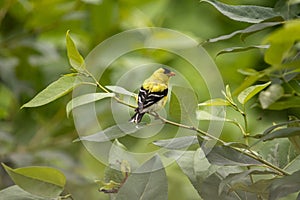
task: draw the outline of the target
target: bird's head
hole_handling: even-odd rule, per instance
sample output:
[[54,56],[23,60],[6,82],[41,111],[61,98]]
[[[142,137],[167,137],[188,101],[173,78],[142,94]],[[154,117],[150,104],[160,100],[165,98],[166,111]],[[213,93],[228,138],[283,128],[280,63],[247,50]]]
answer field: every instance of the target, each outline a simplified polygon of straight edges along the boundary
[[158,79],[168,80],[170,77],[175,76],[175,73],[166,68],[159,68],[159,69],[155,71],[153,75],[155,75],[155,76],[160,78]]

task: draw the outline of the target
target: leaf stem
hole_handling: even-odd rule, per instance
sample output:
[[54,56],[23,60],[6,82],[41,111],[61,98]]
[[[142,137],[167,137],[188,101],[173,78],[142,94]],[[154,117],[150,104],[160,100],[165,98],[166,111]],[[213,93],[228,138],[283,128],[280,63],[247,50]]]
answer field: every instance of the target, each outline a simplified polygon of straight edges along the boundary
[[[107,93],[110,93],[105,87],[101,85],[93,75],[94,74],[92,74],[87,70],[85,70],[85,71],[89,77],[91,77],[96,84],[96,86],[97,86],[102,90]],[[127,106],[135,109],[136,107],[137,106],[132,105],[121,100],[121,99],[116,96],[112,97],[119,103],[120,103]]]

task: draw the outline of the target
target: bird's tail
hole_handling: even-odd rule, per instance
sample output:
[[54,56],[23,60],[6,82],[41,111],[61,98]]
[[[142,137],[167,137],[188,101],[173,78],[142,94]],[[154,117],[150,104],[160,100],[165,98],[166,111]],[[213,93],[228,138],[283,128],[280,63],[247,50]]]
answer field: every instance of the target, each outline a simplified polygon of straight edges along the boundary
[[142,113],[136,112],[129,121],[131,122],[138,123],[142,120],[142,116],[143,117],[145,113]]

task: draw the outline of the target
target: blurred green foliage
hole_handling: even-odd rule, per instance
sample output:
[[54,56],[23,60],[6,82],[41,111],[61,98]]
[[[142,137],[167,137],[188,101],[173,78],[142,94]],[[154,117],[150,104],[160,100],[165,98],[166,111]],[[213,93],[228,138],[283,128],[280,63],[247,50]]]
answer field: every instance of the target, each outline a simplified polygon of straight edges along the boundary
[[[28,0],[2,0],[0,4],[0,161],[14,168],[32,165],[43,165],[55,167],[63,171],[67,178],[66,190],[71,193],[74,199],[109,199],[108,195],[97,192],[98,186],[94,183],[94,179],[102,179],[105,166],[92,157],[80,143],[71,143],[78,137],[72,119],[66,116],[65,107],[71,96],[69,95],[45,106],[31,109],[25,108],[20,110],[21,106],[52,82],[70,71],[66,50],[65,35],[69,29],[80,52],[84,57],[98,44],[111,36],[128,29],[143,27],[163,27],[180,31],[194,38],[199,42],[245,28],[250,24],[232,21],[221,14],[209,4],[193,0],[148,0],[144,1],[114,0],[44,0],[40,1]],[[274,58],[267,56],[264,61],[261,51],[257,49],[240,53],[215,56],[223,49],[234,46],[245,46],[261,44],[265,41],[271,42],[274,47],[286,42],[276,43],[278,39],[275,34],[265,40],[266,36],[274,27],[248,37],[243,43],[237,37],[216,43],[208,43],[203,46],[216,62],[222,75],[225,84],[229,84],[231,88],[237,89],[243,81],[248,68],[252,68],[254,73],[263,69],[269,64],[274,64]],[[112,65],[122,67],[113,67],[107,71],[100,82],[106,85],[114,85],[117,77],[143,59],[151,59],[158,62],[166,63],[178,69],[186,65],[185,61],[178,59],[173,60],[171,55],[161,51],[132,52],[117,61]],[[287,109],[280,111],[265,111],[256,107],[249,110],[249,128],[252,133],[261,133],[274,122],[286,121],[289,114],[299,115],[299,108]],[[173,164],[166,169],[168,178],[168,199],[199,199],[197,193],[177,165]],[[281,157],[276,154],[289,154],[284,147],[292,148],[283,141],[278,147],[272,143],[262,146],[260,150],[263,154],[283,166],[289,162],[290,156]],[[241,141],[243,137],[237,128],[231,125],[225,125],[222,137],[225,141]],[[274,7],[276,0],[227,0],[223,3],[234,4],[247,4]],[[150,141],[138,141],[134,138],[130,138],[125,141],[131,149],[140,153]],[[13,183],[1,168],[0,173],[0,189],[5,188]],[[210,98],[205,88],[198,101],[204,101]],[[242,119],[239,115],[229,110],[228,115],[232,118]],[[298,84],[284,85],[292,91]],[[199,80],[191,78],[191,85],[199,84]],[[191,76],[194,72],[188,70],[183,72],[187,76]],[[104,127],[113,124],[112,120],[105,122]],[[299,40],[296,35],[289,43]],[[169,138],[161,135],[158,139]],[[200,86],[197,93],[201,93],[202,88]],[[151,150],[156,147],[147,147]]]

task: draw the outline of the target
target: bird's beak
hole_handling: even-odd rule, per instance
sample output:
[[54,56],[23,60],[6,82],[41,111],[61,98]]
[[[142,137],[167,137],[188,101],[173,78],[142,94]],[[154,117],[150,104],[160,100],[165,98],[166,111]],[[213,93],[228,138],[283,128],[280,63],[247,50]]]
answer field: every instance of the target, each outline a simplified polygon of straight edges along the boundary
[[173,72],[171,72],[167,75],[170,77],[177,75]]

